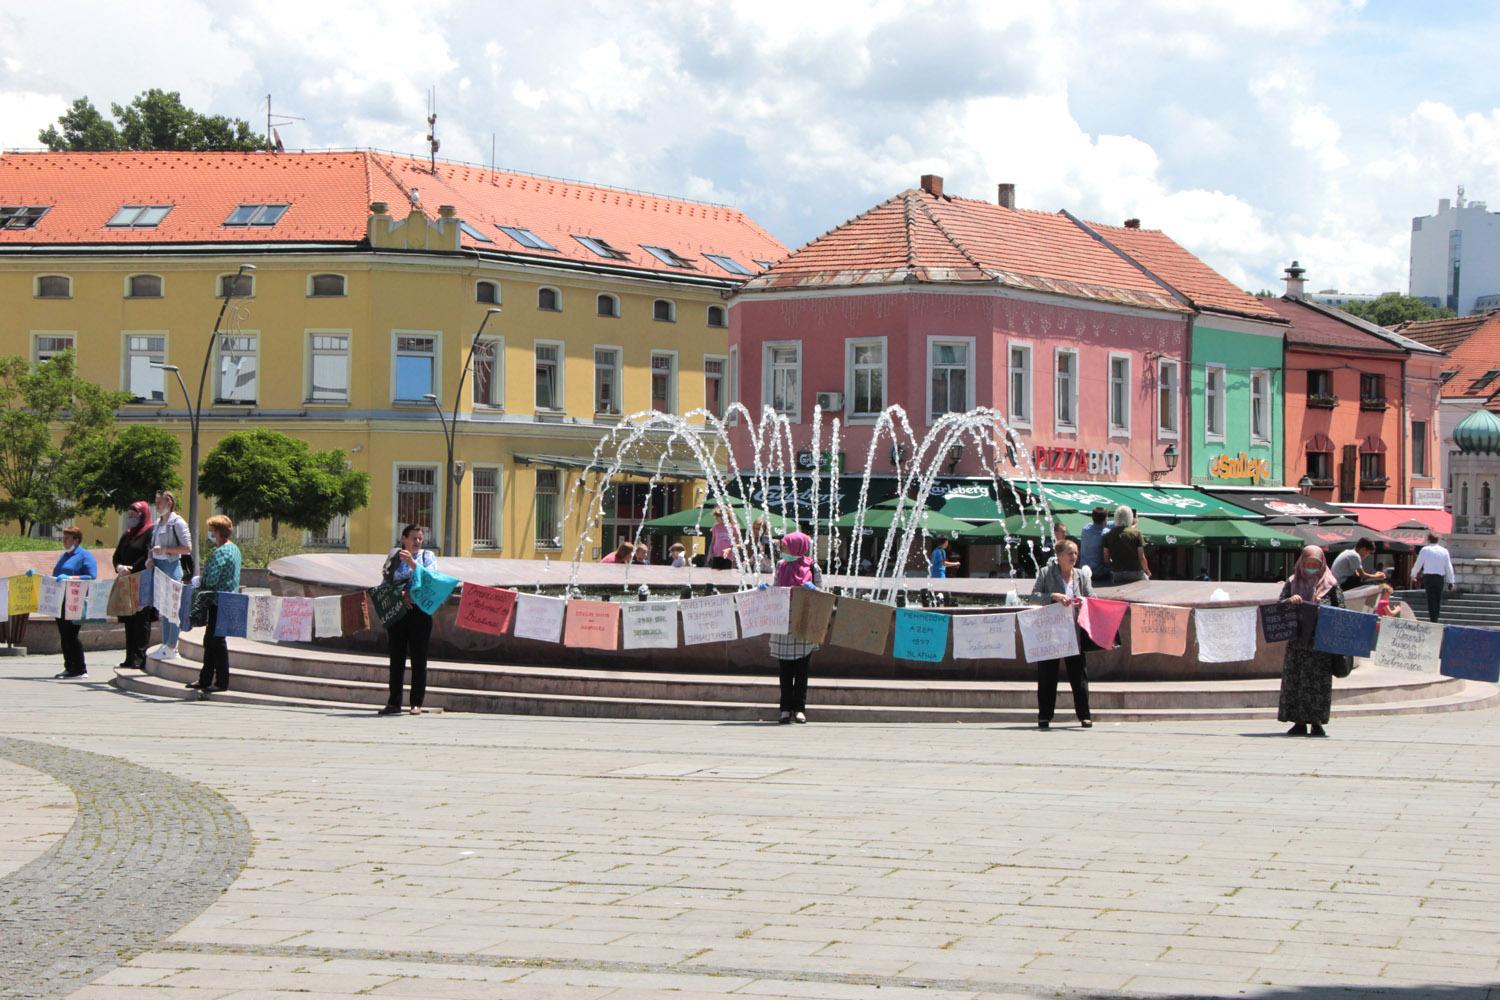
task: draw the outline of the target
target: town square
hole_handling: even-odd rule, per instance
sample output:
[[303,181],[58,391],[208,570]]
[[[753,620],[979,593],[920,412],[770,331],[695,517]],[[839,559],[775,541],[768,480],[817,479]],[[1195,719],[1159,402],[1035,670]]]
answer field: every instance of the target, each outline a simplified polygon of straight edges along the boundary
[[1500,26],[1488,6],[1320,2],[1291,7],[840,3],[795,9],[676,4],[256,3],[230,11],[196,0],[148,5],[159,30],[113,6],[72,1],[0,17],[0,997],[1039,997],[1492,998],[1500,994],[1495,788],[1500,774],[1500,276],[1499,98],[1491,82],[1450,68]]

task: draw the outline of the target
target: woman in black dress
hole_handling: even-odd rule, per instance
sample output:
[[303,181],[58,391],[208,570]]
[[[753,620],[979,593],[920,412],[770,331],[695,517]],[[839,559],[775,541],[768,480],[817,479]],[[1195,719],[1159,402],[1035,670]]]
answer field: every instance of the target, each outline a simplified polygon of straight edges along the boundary
[[[151,505],[145,501],[136,501],[125,516],[125,529],[112,556],[118,587],[128,575],[143,573],[149,564],[152,541]],[[150,638],[152,619],[152,608],[144,608],[134,614],[118,619],[125,627],[125,657],[120,668],[145,670],[146,653]]]

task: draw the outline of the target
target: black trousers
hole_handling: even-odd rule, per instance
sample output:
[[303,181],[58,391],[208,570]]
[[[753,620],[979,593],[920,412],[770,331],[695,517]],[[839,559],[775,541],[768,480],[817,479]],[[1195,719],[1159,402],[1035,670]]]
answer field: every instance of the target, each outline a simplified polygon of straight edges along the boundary
[[209,608],[208,620],[205,628],[203,642],[203,661],[198,680],[199,687],[205,689],[211,686],[218,690],[227,690],[229,685],[229,667],[227,655],[227,638],[216,635],[217,615],[217,606]]
[[389,660],[389,684],[388,707],[401,707],[406,662],[409,656],[411,666],[411,685],[410,706],[422,707],[425,696],[428,650],[433,623],[431,616],[413,606],[402,618],[388,628]]
[[732,559],[720,557],[713,557],[710,561],[710,568],[715,569],[735,569],[735,564]]
[[149,645],[152,625],[149,610],[119,619],[125,628],[125,639],[126,645],[123,665],[130,668],[144,669],[147,649]]
[[811,654],[792,660],[779,660],[780,670],[780,711],[793,713],[805,712]]
[[1422,579],[1426,597],[1429,620],[1435,623],[1440,620],[1440,613],[1445,584],[1445,574],[1424,573]]
[[81,623],[58,618],[56,620],[64,662],[65,672],[71,674],[81,674],[86,672],[84,653],[80,637]]
[[1038,665],[1038,722],[1051,722],[1055,712],[1060,666],[1065,662],[1077,719],[1082,720],[1091,718],[1089,703],[1088,684],[1085,655],[1081,653],[1061,659],[1041,660]]

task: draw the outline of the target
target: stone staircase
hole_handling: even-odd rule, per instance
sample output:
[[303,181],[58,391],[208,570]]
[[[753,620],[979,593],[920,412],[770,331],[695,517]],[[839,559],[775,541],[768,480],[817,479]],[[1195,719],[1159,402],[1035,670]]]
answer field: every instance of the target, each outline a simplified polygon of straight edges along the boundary
[[[770,721],[776,716],[777,684],[774,676],[673,674],[432,661],[425,707],[449,711],[589,717],[729,721]],[[1036,691],[1032,683],[814,678],[809,689],[810,712],[814,720],[883,723],[1034,723]],[[230,639],[231,691],[212,695],[215,701],[370,712],[386,702],[387,668],[384,658],[333,650]],[[1094,717],[1101,722],[1184,720],[1274,720],[1279,692],[1276,679],[1200,682],[1101,682],[1090,685]],[[1333,684],[1335,718],[1472,710],[1500,705],[1500,686],[1434,675],[1362,668]],[[197,697],[183,685],[196,679],[201,649],[190,632],[179,644],[185,659],[176,662],[150,661],[149,673],[118,670],[114,685],[133,692],[176,698]],[[1071,699],[1064,682],[1059,693],[1058,718],[1065,721],[1071,716]]]
[[[1461,591],[1457,593],[1445,593],[1442,600],[1440,613],[1442,624],[1500,628],[1500,594],[1477,593]],[[1422,621],[1427,621],[1427,602],[1424,590],[1397,591],[1394,596],[1410,605],[1416,618]]]

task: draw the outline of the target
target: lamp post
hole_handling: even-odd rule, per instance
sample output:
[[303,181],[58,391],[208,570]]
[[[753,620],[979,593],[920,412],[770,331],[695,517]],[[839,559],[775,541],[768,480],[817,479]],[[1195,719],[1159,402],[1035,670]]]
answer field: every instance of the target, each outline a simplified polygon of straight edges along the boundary
[[1305,474],[1297,484],[1300,493],[1305,496],[1310,496],[1314,484],[1309,475]]
[[202,527],[199,523],[199,468],[202,397],[214,347],[231,299],[239,297],[241,279],[256,269],[254,264],[240,264],[234,278],[224,290],[223,300],[207,345],[194,401],[189,400],[187,387],[177,365],[153,364],[152,367],[171,372],[176,376],[189,414],[190,426],[189,510],[191,554],[196,572],[198,564],[199,543]]
[[1179,456],[1175,444],[1169,443],[1164,450],[1163,457],[1166,466],[1166,470],[1152,470],[1150,474],[1153,483],[1174,471],[1177,466]]
[[456,536],[456,496],[464,474],[464,464],[455,462],[456,430],[465,379],[471,370],[473,358],[480,340],[490,319],[502,313],[500,307],[491,307],[486,310],[480,325],[472,339],[465,363],[459,375],[451,416],[445,414],[436,395],[431,393],[425,394],[423,398],[433,406],[438,415],[445,439],[446,451],[446,473],[447,487],[445,491],[444,513],[443,556],[455,555]]

